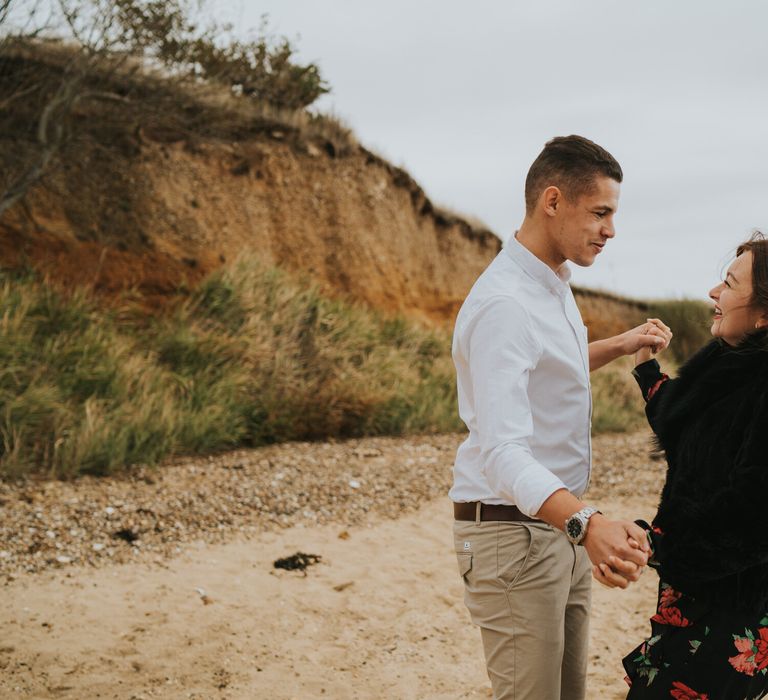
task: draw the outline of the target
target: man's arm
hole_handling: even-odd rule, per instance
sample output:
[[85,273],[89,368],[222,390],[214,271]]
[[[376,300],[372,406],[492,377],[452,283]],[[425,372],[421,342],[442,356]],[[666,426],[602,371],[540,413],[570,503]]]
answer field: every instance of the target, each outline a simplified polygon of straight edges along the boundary
[[[597,566],[610,561],[613,570],[609,569],[605,575],[611,585],[625,589],[630,582],[638,580],[641,573],[641,567],[646,566],[650,550],[644,530],[632,521],[613,521],[599,513],[590,518],[585,537],[582,542],[592,563]],[[567,490],[562,489],[552,494],[543,504],[536,517],[563,531],[565,521],[572,515],[580,510],[586,505]],[[633,547],[632,541],[638,545]]]
[[594,371],[621,356],[634,354],[642,348],[647,347],[655,348],[657,352],[666,348],[671,340],[672,332],[660,319],[649,319],[645,323],[621,334],[606,339],[590,342],[589,347],[589,357],[590,371]]
[[471,379],[471,389],[474,399],[474,414],[483,472],[490,488],[498,497],[517,505],[524,514],[531,516],[553,492],[564,488],[563,482],[533,456],[529,442],[533,435],[534,423],[528,387],[530,373],[539,361],[543,348],[533,331],[530,317],[519,301],[505,296],[487,300],[457,337],[457,359],[466,363]]

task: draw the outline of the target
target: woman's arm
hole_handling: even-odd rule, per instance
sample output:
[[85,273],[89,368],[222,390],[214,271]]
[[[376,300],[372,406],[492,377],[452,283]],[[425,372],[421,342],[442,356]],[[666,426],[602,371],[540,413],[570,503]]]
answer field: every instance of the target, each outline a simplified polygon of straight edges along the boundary
[[641,390],[643,397],[646,402],[646,415],[652,429],[656,432],[656,425],[660,395],[663,394],[670,380],[669,376],[661,372],[659,364],[654,358],[636,366],[632,372]]

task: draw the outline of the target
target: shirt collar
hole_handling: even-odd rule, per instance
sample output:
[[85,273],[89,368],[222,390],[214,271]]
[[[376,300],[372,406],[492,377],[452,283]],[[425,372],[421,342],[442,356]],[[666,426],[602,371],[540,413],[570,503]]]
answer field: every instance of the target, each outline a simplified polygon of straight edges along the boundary
[[557,274],[545,263],[537,257],[517,240],[517,230],[506,244],[505,249],[511,258],[532,278],[551,291],[561,296],[565,294],[568,288],[568,283],[571,277],[571,271],[566,262],[561,265]]

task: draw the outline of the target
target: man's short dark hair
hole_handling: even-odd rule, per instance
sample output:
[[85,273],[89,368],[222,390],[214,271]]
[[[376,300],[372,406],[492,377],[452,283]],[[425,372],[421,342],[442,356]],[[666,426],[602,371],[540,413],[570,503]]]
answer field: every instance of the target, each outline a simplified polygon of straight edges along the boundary
[[602,176],[610,178],[619,183],[623,181],[623,173],[620,166],[610,153],[590,140],[577,135],[556,137],[547,142],[543,150],[532,164],[526,177],[525,190],[526,211],[532,212],[539,197],[543,190],[550,186],[557,186],[566,198],[574,200],[592,190],[597,177]]

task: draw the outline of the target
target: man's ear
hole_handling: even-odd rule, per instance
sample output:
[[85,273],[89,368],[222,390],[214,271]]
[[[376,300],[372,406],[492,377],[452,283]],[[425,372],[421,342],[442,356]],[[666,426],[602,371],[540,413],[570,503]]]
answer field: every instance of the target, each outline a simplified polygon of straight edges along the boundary
[[762,314],[755,324],[755,329],[760,329],[768,327],[768,314]]
[[549,186],[542,192],[541,201],[544,212],[549,216],[554,216],[558,213],[558,208],[562,206],[563,200],[562,192],[555,186]]

